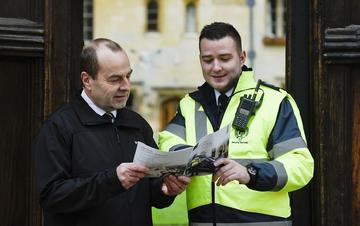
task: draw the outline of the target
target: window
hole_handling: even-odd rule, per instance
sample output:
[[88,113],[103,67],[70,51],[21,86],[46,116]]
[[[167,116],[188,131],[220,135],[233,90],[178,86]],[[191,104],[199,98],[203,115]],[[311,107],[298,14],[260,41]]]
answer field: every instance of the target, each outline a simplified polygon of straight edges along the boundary
[[170,97],[172,98],[168,99],[161,104],[160,114],[161,128],[162,129],[164,129],[166,126],[175,115],[179,104],[180,99],[181,98],[176,96],[174,97]]
[[150,0],[147,5],[147,31],[158,31],[158,2],[154,0]]
[[191,2],[186,5],[186,16],[185,31],[191,33],[196,32],[196,8],[194,3],[192,2]]
[[264,40],[265,44],[274,45],[284,45],[285,43],[286,31],[286,0],[267,0],[266,9],[266,15],[267,13],[266,21],[267,19],[266,28],[266,36]]
[[85,42],[93,39],[93,0],[84,0],[83,3],[83,38]]

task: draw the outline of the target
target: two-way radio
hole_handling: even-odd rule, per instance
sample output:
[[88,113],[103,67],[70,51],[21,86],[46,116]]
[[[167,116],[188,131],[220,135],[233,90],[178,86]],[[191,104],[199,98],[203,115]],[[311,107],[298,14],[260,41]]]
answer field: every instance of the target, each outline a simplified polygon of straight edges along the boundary
[[246,130],[248,122],[251,116],[255,114],[256,108],[258,108],[261,104],[264,95],[263,91],[261,97],[259,101],[256,101],[256,97],[258,93],[260,86],[263,82],[260,80],[258,80],[255,90],[253,94],[246,95],[246,94],[240,98],[240,103],[237,109],[234,120],[232,124],[233,127],[238,130],[242,132]]

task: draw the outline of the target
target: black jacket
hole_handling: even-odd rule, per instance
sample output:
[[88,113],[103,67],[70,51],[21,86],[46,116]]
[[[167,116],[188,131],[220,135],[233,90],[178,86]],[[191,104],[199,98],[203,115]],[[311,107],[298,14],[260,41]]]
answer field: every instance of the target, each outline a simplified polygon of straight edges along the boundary
[[161,180],[144,178],[134,186],[127,190],[123,188],[116,174],[116,167],[122,162],[132,162],[136,146],[135,141],[141,141],[156,148],[151,127],[140,115],[126,108],[118,110],[114,125],[110,119],[97,115],[79,95],[77,99],[61,108],[53,114],[43,126],[33,145],[37,183],[40,194],[40,203],[44,211],[44,226],[85,226],[146,225],[152,225],[151,216],[151,206],[162,208],[170,205],[174,198],[164,195],[161,190]]

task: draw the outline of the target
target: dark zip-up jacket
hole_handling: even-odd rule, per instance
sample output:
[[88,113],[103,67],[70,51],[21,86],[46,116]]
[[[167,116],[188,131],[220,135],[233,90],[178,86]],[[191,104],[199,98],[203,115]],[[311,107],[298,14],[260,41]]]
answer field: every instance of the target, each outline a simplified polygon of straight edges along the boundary
[[152,225],[151,214],[151,205],[160,208],[169,206],[175,198],[164,195],[161,190],[162,179],[151,179],[145,178],[141,180],[134,186],[127,190],[122,187],[116,173],[116,167],[120,164],[126,162],[132,162],[136,146],[135,141],[140,141],[156,148],[151,127],[140,115],[126,108],[117,111],[117,115],[113,124],[109,118],[100,116],[92,110],[79,94],[75,100],[56,111],[44,124],[34,142],[33,146],[37,184],[40,195],[40,203],[44,211],[44,226],[87,226]]

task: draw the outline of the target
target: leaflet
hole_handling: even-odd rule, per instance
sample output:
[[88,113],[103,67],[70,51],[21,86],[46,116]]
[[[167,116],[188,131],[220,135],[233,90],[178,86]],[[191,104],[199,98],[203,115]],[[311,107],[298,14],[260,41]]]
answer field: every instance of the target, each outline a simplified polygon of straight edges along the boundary
[[150,170],[146,175],[146,177],[160,177],[167,174],[191,176],[211,174],[217,170],[213,164],[216,159],[229,156],[228,155],[229,135],[231,126],[229,125],[217,131],[201,138],[195,146],[169,152],[159,150],[151,147],[141,142],[137,142],[136,152],[133,161],[135,163],[140,163],[150,168]]

